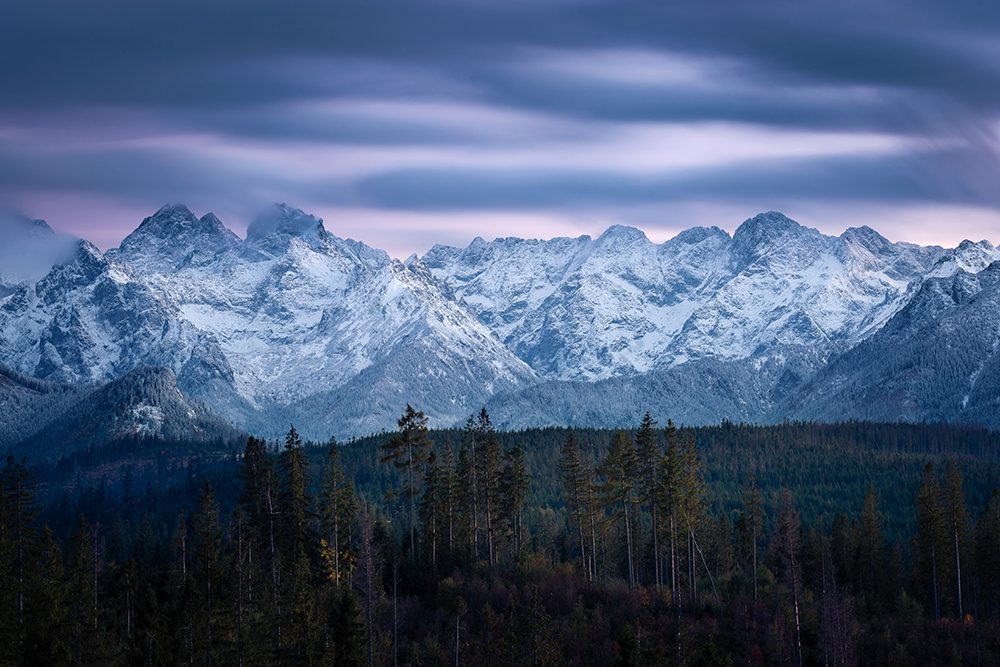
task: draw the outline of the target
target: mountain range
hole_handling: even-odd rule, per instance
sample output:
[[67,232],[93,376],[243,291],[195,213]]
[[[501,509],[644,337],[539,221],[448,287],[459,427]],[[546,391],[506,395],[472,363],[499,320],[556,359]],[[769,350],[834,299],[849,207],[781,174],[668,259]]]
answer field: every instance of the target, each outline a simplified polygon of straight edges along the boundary
[[[866,226],[829,237],[772,211],[747,219],[731,235],[716,227],[690,229],[659,245],[637,229],[615,225],[598,237],[475,240],[466,249],[439,245],[402,263],[380,250],[327,232],[321,219],[279,204],[251,224],[242,240],[211,213],[198,218],[183,206],[164,206],[107,253],[80,239],[68,254],[54,253],[42,276],[4,277],[0,286],[0,360],[21,391],[33,382],[74,405],[128,376],[130,385],[175,383],[176,393],[246,431],[273,438],[294,425],[309,438],[348,437],[391,428],[408,403],[427,413],[433,426],[451,426],[485,405],[499,427],[555,425],[634,426],[648,409],[655,419],[693,424],[794,419],[964,422],[1000,428],[1000,271],[1000,253],[988,241],[964,242],[954,249],[891,242]],[[9,425],[1,443],[23,442],[45,432],[44,418],[34,433]],[[47,237],[42,221],[30,221],[32,248]]]

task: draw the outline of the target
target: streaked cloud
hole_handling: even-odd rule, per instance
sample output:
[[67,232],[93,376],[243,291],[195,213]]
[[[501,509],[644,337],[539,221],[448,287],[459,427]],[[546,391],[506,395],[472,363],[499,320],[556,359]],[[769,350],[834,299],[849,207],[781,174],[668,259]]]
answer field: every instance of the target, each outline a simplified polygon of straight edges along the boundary
[[0,9],[0,206],[44,217],[55,227],[112,245],[164,202],[182,202],[201,212],[213,210],[238,231],[265,205],[281,200],[327,218],[327,226],[383,248],[391,235],[396,253],[423,252],[436,242],[509,235],[528,228],[532,236],[577,235],[617,222],[640,225],[652,238],[692,224],[716,224],[728,229],[761,210],[779,210],[835,234],[834,220],[884,220],[894,239],[954,245],[967,235],[1000,239],[1000,56],[1000,10],[989,5],[949,6],[929,2],[843,3],[827,6],[723,0],[687,5],[656,2],[449,2],[376,0],[330,3],[308,0],[288,6],[230,0],[145,4],[111,0],[95,3],[14,1]]

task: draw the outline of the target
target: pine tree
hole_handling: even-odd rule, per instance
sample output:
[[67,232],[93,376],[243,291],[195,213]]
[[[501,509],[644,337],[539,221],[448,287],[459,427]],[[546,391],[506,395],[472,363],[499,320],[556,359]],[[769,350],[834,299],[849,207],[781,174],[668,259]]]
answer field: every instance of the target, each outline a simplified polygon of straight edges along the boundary
[[459,514],[460,488],[458,470],[458,462],[449,441],[446,445],[439,467],[439,483],[444,507],[443,528],[446,534],[448,559],[449,564],[455,563],[455,544],[459,530]]
[[344,587],[337,597],[332,626],[332,637],[328,637],[327,642],[332,645],[332,659],[326,663],[334,667],[362,667],[365,663],[365,626],[361,609],[358,604],[358,597],[350,587]]
[[939,584],[939,576],[944,573],[941,569],[945,539],[945,528],[943,510],[939,498],[940,494],[938,481],[934,473],[932,464],[928,463],[924,469],[916,498],[917,522],[916,549],[921,580],[930,586],[930,595],[936,621],[941,618],[941,592]]
[[438,564],[438,550],[443,531],[444,497],[441,481],[441,472],[435,451],[431,451],[426,462],[423,478],[423,491],[420,502],[419,515],[423,530],[423,542],[427,550],[432,569],[436,569]]
[[206,480],[204,484],[193,524],[192,567],[192,596],[194,600],[194,612],[192,617],[196,625],[193,629],[195,658],[208,667],[219,662],[220,644],[227,631],[221,627],[222,615],[220,611],[223,605],[221,597],[222,577],[225,567],[222,556],[222,532],[218,519],[218,506],[210,483]]
[[760,493],[757,484],[755,472],[751,471],[742,498],[743,508],[742,512],[747,539],[749,544],[748,549],[751,558],[754,586],[754,602],[756,606],[758,599],[758,548],[760,536],[763,528],[763,510]]
[[562,664],[562,653],[549,615],[541,601],[537,586],[533,586],[528,604],[516,606],[513,612],[511,622],[500,643],[503,664],[518,667],[552,667]]
[[308,472],[308,460],[304,452],[301,440],[293,425],[286,436],[285,445],[278,458],[278,470],[280,477],[279,510],[281,517],[282,550],[289,556],[288,561],[295,561],[300,550],[304,552],[314,542],[312,538],[310,508],[313,501],[306,492],[311,482]]
[[[653,555],[654,587],[658,591],[662,590],[663,585],[659,550],[660,544],[657,505],[658,480],[662,454],[656,435],[655,429],[657,422],[652,420],[650,414],[646,412],[636,434],[635,449],[642,472],[640,479],[639,494],[642,502],[647,508],[650,514]],[[672,422],[668,421],[668,426],[672,427]]]
[[497,517],[500,507],[499,493],[501,468],[500,463],[502,451],[496,432],[484,407],[479,414],[477,425],[478,440],[481,445],[479,449],[479,458],[476,463],[478,487],[484,512],[488,562],[492,565],[496,563],[495,542],[497,527]]
[[961,472],[955,461],[951,459],[946,469],[941,490],[943,495],[942,504],[944,527],[948,534],[949,550],[954,557],[955,588],[958,616],[963,619],[964,613],[963,563],[967,563],[966,553],[969,530],[969,522]]
[[8,456],[0,481],[3,488],[4,509],[1,540],[6,543],[0,550],[10,560],[8,581],[13,591],[13,638],[16,654],[23,656],[28,629],[26,611],[26,597],[31,573],[30,568],[37,537],[36,521],[39,510],[34,471],[27,466],[24,457],[18,463],[13,456]]
[[374,660],[374,622],[375,608],[381,595],[381,584],[382,554],[374,535],[375,529],[374,518],[370,506],[363,500],[361,504],[360,521],[360,533],[357,571],[354,580],[354,585],[360,596],[364,611],[364,624],[366,629],[367,657],[367,664],[371,667]]
[[883,518],[878,508],[878,498],[874,489],[874,485],[870,484],[867,491],[860,523],[860,537],[859,544],[861,557],[867,581],[868,594],[874,599],[876,586],[877,576],[880,572],[884,554]]
[[460,515],[461,519],[459,532],[463,539],[468,545],[472,560],[478,559],[479,519],[480,506],[477,443],[479,435],[474,416],[470,416],[465,425],[458,455],[458,478],[464,481],[460,488]]
[[707,504],[705,496],[705,487],[701,462],[692,431],[687,431],[681,440],[680,452],[679,499],[679,510],[684,526],[687,542],[687,557],[689,588],[693,600],[697,599],[697,563],[699,555],[704,562],[698,540],[698,534],[702,532],[707,512]]
[[584,544],[584,532],[583,523],[588,509],[585,503],[585,498],[589,485],[580,457],[580,451],[574,435],[571,430],[561,449],[558,469],[562,481],[563,493],[571,523],[575,524],[579,543],[581,563],[584,572],[588,573],[589,578],[593,579],[593,571],[587,567],[587,556]]
[[518,444],[506,454],[504,466],[500,478],[501,516],[508,525],[513,549],[516,554],[522,548],[523,534],[523,508],[529,492],[532,478],[527,469],[523,449]]
[[416,515],[415,510],[417,477],[419,473],[418,466],[425,460],[429,449],[433,443],[428,437],[427,418],[424,413],[416,410],[407,404],[405,412],[397,422],[399,432],[389,442],[382,446],[383,454],[381,460],[383,464],[391,462],[397,469],[405,469],[407,478],[405,493],[409,504],[408,520],[409,524],[411,556],[416,557],[415,538]]
[[69,644],[75,664],[98,664],[108,656],[100,626],[101,612],[98,579],[100,564],[98,537],[95,529],[81,516],[77,528],[70,537],[70,555],[67,565],[67,598],[69,602]]
[[626,538],[627,559],[627,577],[630,588],[635,585],[635,571],[633,559],[632,531],[633,525],[633,507],[636,500],[638,463],[632,442],[623,431],[618,431],[608,450],[607,454],[597,469],[598,475],[605,480],[598,485],[599,499],[604,507],[614,507],[614,516],[621,520]]
[[31,569],[30,593],[27,597],[26,605],[28,618],[26,638],[22,664],[32,664],[57,666],[73,664],[73,656],[67,639],[68,619],[69,613],[63,556],[51,530],[46,526],[42,532]]
[[682,453],[676,428],[669,422],[663,433],[666,448],[660,464],[661,474],[658,484],[657,502],[660,515],[664,517],[666,537],[668,541],[670,585],[670,594],[676,598],[679,592],[678,581],[678,538],[681,524],[679,518],[682,499]]
[[976,556],[978,576],[987,598],[987,609],[1000,611],[1000,552],[1000,488],[994,488],[983,512],[980,516],[976,528]]
[[474,459],[475,428],[471,416],[464,430],[464,434],[458,450],[455,468],[455,525],[454,530],[456,543],[468,549],[469,556],[475,559],[477,546],[477,502]]
[[328,445],[326,461],[323,469],[320,492],[320,521],[325,548],[329,550],[327,558],[329,574],[337,587],[349,577],[352,559],[352,539],[353,527],[357,513],[357,500],[353,482],[346,475],[341,462],[339,447],[334,439]]
[[772,547],[780,567],[780,573],[791,598],[794,624],[795,664],[802,666],[801,613],[802,589],[801,540],[800,536],[801,524],[798,512],[795,511],[791,493],[788,489],[783,489],[779,501],[779,509],[775,521],[774,535],[772,539]]

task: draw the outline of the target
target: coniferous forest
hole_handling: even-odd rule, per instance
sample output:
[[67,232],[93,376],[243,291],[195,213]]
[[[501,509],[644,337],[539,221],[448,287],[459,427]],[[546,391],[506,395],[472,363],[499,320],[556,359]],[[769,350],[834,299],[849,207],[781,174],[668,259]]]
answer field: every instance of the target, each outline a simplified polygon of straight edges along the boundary
[[0,665],[623,665],[857,665],[1000,664],[1000,434],[971,427],[875,423],[747,425],[684,428],[646,418],[627,431],[548,428],[499,433],[484,409],[460,429],[429,431],[424,414],[409,406],[393,431],[343,443],[304,443],[293,426],[281,442],[246,439],[197,443],[130,437],[39,462],[7,458],[0,489]]

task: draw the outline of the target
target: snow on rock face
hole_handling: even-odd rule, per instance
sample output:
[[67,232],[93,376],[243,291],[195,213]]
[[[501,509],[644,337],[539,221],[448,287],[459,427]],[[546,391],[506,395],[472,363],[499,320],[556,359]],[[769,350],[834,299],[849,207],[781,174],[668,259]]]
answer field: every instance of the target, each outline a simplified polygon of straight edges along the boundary
[[964,239],[956,249],[949,250],[943,254],[933,267],[930,273],[930,277],[941,278],[950,277],[961,271],[969,273],[977,273],[988,267],[991,263],[1000,259],[1000,249],[995,248],[987,239],[976,243]]
[[[498,395],[519,395],[543,379],[589,382],[656,372],[663,378],[758,376],[754,397],[759,412],[794,392],[825,360],[868,339],[918,294],[928,275],[952,278],[955,291],[1000,257],[989,242],[965,243],[951,251],[890,242],[869,227],[851,228],[839,237],[826,236],[772,211],[747,220],[731,236],[717,227],[690,229],[659,245],[636,229],[615,225],[598,237],[474,240],[466,249],[441,246],[401,264],[378,249],[328,233],[320,219],[279,204],[252,224],[242,241],[211,214],[198,218],[183,206],[167,206],[145,220],[118,248],[103,255],[88,242],[80,242],[72,259],[55,266],[42,279],[0,292],[0,355],[17,370],[48,380],[88,382],[109,380],[147,363],[170,368],[181,387],[249,430],[270,437],[286,430],[289,419],[314,426],[308,437],[346,436],[392,427],[407,402],[420,406],[437,426],[454,424]],[[154,426],[156,414],[138,407],[137,419]],[[723,405],[706,392],[705,405]],[[705,362],[688,372],[687,362]]]
[[657,247],[638,230],[616,226],[594,241],[587,237],[541,241],[498,239],[490,244],[478,239],[464,250],[436,245],[422,260],[482,317],[520,357],[548,379],[593,380],[663,368],[699,358],[741,359],[783,346],[850,346],[877,328],[904,304],[908,286],[926,272],[942,251],[891,243],[867,228],[849,230],[839,238],[825,236],[772,211],[745,221],[731,238],[719,228],[689,230]]
[[[232,370],[232,387],[253,410],[304,401],[319,393],[337,391],[363,371],[393,355],[428,363],[411,351],[416,344],[433,349],[436,356],[475,372],[478,385],[453,403],[470,412],[485,401],[493,390],[536,381],[535,373],[511,353],[469,308],[455,301],[450,292],[417,261],[407,267],[363,243],[341,239],[325,231],[320,220],[282,204],[250,225],[246,241],[238,241],[203,264],[146,262],[145,283],[178,313],[183,321],[215,342]],[[392,425],[398,414],[378,414],[380,428]],[[210,393],[194,393],[224,412],[225,402],[215,401]],[[184,248],[176,254],[188,256],[193,248]],[[136,255],[119,251],[121,259]],[[181,212],[182,221],[194,218]],[[413,394],[414,387],[398,393]]]
[[73,260],[55,267],[34,285],[27,286],[0,301],[0,349],[13,367],[33,376],[54,381],[84,383],[114,379],[144,363],[153,363],[171,368],[178,375],[193,383],[199,375],[228,380],[233,374],[215,342],[180,317],[176,309],[129,268],[106,258],[89,242],[81,241]]
[[145,273],[179,270],[190,267],[196,268],[213,262],[221,255],[234,249],[239,243],[239,238],[224,226],[214,214],[209,213],[199,219],[183,205],[163,206],[156,214],[143,220],[139,227],[126,237],[117,249],[109,250],[108,257],[126,263]]

